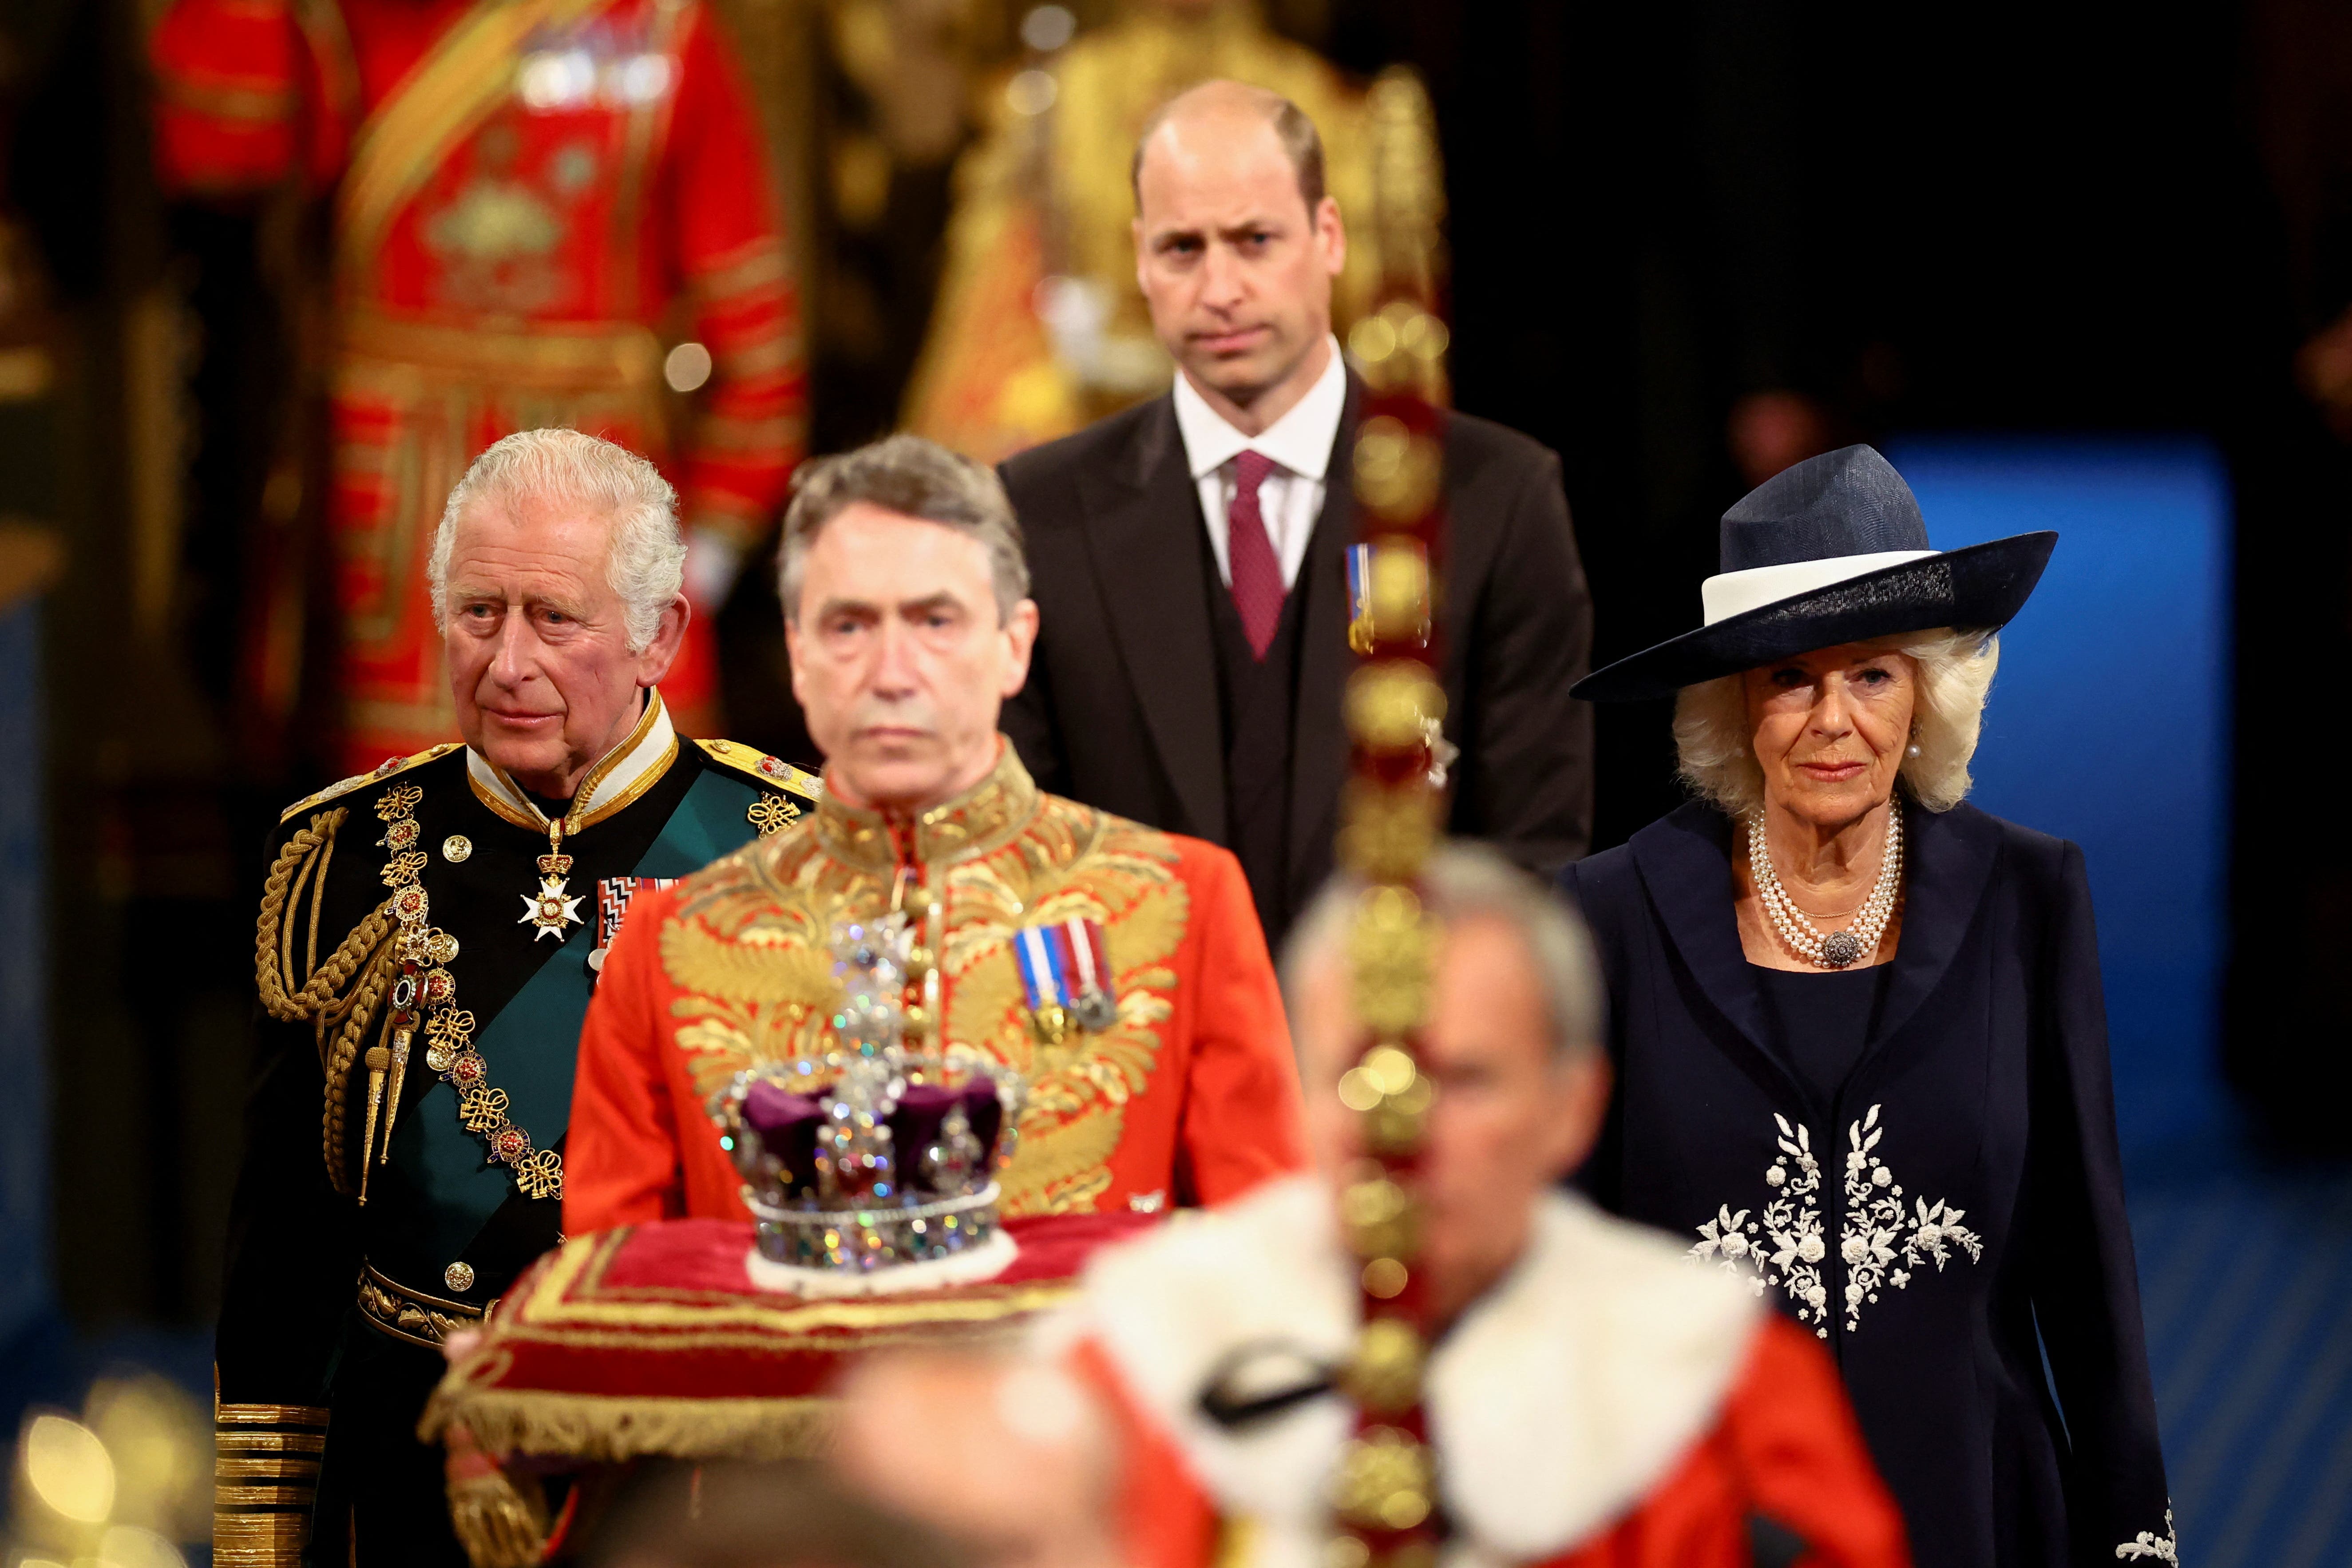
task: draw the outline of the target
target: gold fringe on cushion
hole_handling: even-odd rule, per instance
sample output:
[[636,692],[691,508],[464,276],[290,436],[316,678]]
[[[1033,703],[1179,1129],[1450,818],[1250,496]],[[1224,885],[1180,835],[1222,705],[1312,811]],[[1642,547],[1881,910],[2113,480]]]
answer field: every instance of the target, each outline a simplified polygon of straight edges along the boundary
[[421,1440],[436,1442],[449,1426],[463,1426],[489,1454],[558,1454],[584,1459],[615,1461],[650,1455],[692,1459],[779,1460],[818,1457],[829,1445],[835,1402],[829,1398],[723,1398],[643,1397],[493,1390],[462,1390],[456,1398],[434,1397],[417,1428]]

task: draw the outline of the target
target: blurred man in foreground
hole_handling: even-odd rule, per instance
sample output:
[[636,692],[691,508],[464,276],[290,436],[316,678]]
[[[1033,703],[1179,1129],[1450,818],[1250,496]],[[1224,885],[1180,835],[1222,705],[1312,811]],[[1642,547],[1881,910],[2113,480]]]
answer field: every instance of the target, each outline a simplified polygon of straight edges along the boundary
[[803,1462],[693,1464],[645,1462],[631,1475],[579,1557],[587,1568],[982,1568],[979,1564],[917,1525],[845,1493]]
[[[1211,81],[1175,98],[1146,124],[1132,163],[1134,264],[1157,332],[1180,368],[1172,392],[1004,464],[1004,480],[1026,531],[1044,623],[1030,681],[1008,710],[1004,727],[1044,786],[1155,826],[1227,845],[1241,862],[1272,943],[1330,872],[1345,761],[1341,689],[1352,668],[1349,551],[1360,532],[1350,479],[1367,396],[1332,337],[1333,289],[1351,244],[1316,125],[1288,100],[1234,81]],[[1547,877],[1587,848],[1591,820],[1591,711],[1568,692],[1587,668],[1591,608],[1555,456],[1527,437],[1468,415],[1442,419],[1444,591],[1437,612],[1452,775],[1451,830],[1490,841]]]
[[843,1386],[832,1461],[840,1477],[879,1505],[940,1532],[966,1551],[974,1568],[1127,1568],[1115,1522],[1118,1447],[1105,1411],[1080,1382],[1057,1366],[1008,1354],[880,1353],[859,1363]]
[[[1872,1468],[1831,1363],[1810,1336],[1717,1271],[1691,1268],[1676,1245],[1596,1211],[1556,1184],[1590,1149],[1608,1097],[1593,961],[1582,929],[1559,903],[1488,852],[1455,846],[1433,857],[1423,895],[1444,929],[1421,1060],[1436,1090],[1421,1170],[1420,1270],[1429,1290],[1431,1352],[1423,1385],[1451,1544],[1484,1561],[1618,1568],[1745,1568],[1749,1563],[1894,1568],[1908,1562],[1898,1513]],[[1336,1530],[1327,1503],[1353,1415],[1337,1388],[1358,1323],[1356,1267],[1336,1235],[1333,1194],[1362,1155],[1360,1117],[1341,1105],[1339,1082],[1366,1043],[1351,1014],[1347,937],[1357,896],[1344,882],[1326,891],[1303,920],[1284,964],[1320,1174],[1271,1184],[1237,1205],[1101,1256],[1088,1271],[1075,1363],[1109,1398],[1126,1435],[1123,1521],[1129,1562],[1159,1568],[1320,1563]]]
[[798,814],[815,781],[744,747],[678,737],[659,692],[689,619],[675,492],[645,458],[574,430],[511,435],[484,452],[449,495],[429,556],[429,601],[463,737],[346,780],[288,808],[273,838],[257,936],[258,1073],[233,1212],[215,1363],[220,1471],[215,1561],[249,1568],[317,1558],[415,1568],[465,1563],[443,1502],[441,1457],[415,1438],[419,1413],[443,1369],[436,1346],[472,1324],[532,1259],[559,1240],[574,1051],[603,948],[632,896],[648,880],[678,877]]
[[844,997],[835,943],[864,944],[866,924],[901,911],[921,922],[902,1040],[919,1056],[935,1041],[1019,1075],[1027,1090],[1015,1157],[997,1173],[1003,1217],[1072,1212],[1156,1212],[1173,1202],[1217,1202],[1305,1163],[1296,1076],[1271,963],[1240,870],[1229,854],[1042,793],[996,728],[1001,704],[1023,685],[1038,625],[1017,522],[992,472],[918,437],[898,437],[803,469],[785,526],[780,569],[793,688],[827,763],[823,797],[810,819],[641,902],[614,952],[581,1042],[565,1215],[569,1234],[680,1215],[746,1217],[743,1174],[709,1107],[748,1068],[812,1100],[837,1087]]

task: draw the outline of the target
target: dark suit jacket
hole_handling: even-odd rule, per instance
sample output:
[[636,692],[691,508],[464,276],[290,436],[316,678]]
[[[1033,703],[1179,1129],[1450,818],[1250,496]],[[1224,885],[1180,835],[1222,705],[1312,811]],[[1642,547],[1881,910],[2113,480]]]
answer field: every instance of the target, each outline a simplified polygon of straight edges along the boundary
[[1904,923],[1879,1018],[1860,1060],[1830,1103],[1808,1094],[1766,1026],[1761,987],[1741,948],[1732,903],[1731,824],[1712,807],[1692,803],[1561,876],[1593,931],[1607,984],[1619,1089],[1587,1180],[1606,1206],[1673,1233],[1821,1333],[1837,1358],[1874,1458],[1904,1509],[1922,1568],[2116,1563],[2116,1548],[2169,1537],[2167,1496],[2115,1127],[2100,973],[2087,880],[2078,847],[1961,805],[1943,814],[1908,811]]
[[[1001,470],[1024,528],[1043,626],[1026,687],[1005,709],[1003,726],[1043,788],[1167,830],[1229,843],[1223,756],[1200,502],[1169,395],[1009,460]],[[1589,668],[1590,601],[1554,454],[1532,440],[1486,420],[1452,414],[1445,429],[1447,531],[1438,623],[1449,738],[1462,752],[1452,771],[1452,832],[1491,840],[1512,858],[1548,877],[1588,847],[1591,815],[1591,711],[1567,692]],[[1300,584],[1313,575],[1295,713],[1288,842],[1290,903],[1295,909],[1329,874],[1347,755],[1340,690],[1355,662],[1346,640],[1345,548],[1357,538],[1348,463],[1363,389],[1352,378],[1323,508],[1300,570]]]

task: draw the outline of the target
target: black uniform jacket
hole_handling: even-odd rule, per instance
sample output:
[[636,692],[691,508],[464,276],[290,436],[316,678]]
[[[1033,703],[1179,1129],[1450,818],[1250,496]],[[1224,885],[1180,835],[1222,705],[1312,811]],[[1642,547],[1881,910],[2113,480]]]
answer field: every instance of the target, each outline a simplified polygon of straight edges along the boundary
[[[1002,722],[1041,788],[1160,828],[1233,847],[1208,589],[1223,591],[1202,542],[1203,521],[1171,394],[1008,460],[1002,472],[1024,529],[1042,626],[1026,687],[1005,709]],[[1446,522],[1438,619],[1448,738],[1461,752],[1452,769],[1454,833],[1480,837],[1546,877],[1589,846],[1592,793],[1591,711],[1567,691],[1589,668],[1591,604],[1554,454],[1533,440],[1486,420],[1449,414],[1444,440]],[[1291,751],[1286,906],[1297,909],[1329,874],[1347,751],[1340,693],[1356,660],[1348,647],[1345,550],[1357,539],[1349,464],[1364,390],[1352,376],[1321,510],[1292,594],[1306,596]]]
[[[295,1562],[315,1496],[324,1523],[313,1549],[330,1558],[416,1564],[463,1561],[450,1537],[435,1456],[417,1445],[414,1426],[442,1366],[436,1341],[473,1319],[561,1235],[560,1167],[580,1022],[592,992],[600,886],[605,879],[683,876],[797,814],[814,781],[750,748],[678,739],[652,704],[636,737],[651,759],[604,805],[593,795],[562,850],[572,858],[550,933],[529,922],[550,840],[457,745],[444,746],[336,785],[289,808],[274,837],[257,943],[256,1088],[247,1110],[247,1150],[235,1194],[215,1367],[222,1454],[240,1456],[238,1484],[222,1480],[215,1534],[254,1561]],[[415,1029],[395,1100],[387,1069],[368,1169],[369,1047],[390,1047],[390,1026],[400,1017],[398,900],[421,891],[415,928],[432,935],[435,982],[414,996]],[[451,1077],[427,1053],[438,1045],[446,1061],[461,1018],[473,1062]]]
[[1617,1094],[1586,1181],[1606,1206],[1687,1239],[1697,1261],[1735,1270],[1821,1335],[1838,1360],[1874,1458],[1906,1512],[1916,1562],[1929,1568],[2169,1560],[2170,1522],[2115,1129],[2105,1023],[2089,889],[2079,848],[1962,805],[1938,815],[1910,806],[1903,926],[1880,1017],[1863,1056],[1832,1103],[1809,1098],[1765,1034],[1760,987],[1742,952],[1733,905],[1732,825],[1715,808],[1694,802],[1561,876],[1593,931],[1608,985]]

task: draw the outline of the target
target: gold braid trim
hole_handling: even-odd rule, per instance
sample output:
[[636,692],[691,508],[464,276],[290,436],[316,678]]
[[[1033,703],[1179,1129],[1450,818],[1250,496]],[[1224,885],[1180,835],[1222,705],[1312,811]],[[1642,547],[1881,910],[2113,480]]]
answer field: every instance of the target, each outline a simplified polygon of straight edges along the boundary
[[215,1398],[215,1426],[220,1454],[215,1462],[213,1562],[220,1568],[297,1568],[309,1541],[329,1411],[326,1407],[220,1402]]
[[438,1440],[446,1425],[463,1424],[484,1449],[498,1456],[520,1451],[612,1461],[655,1455],[693,1459],[780,1460],[819,1457],[829,1448],[835,1401],[829,1398],[665,1398],[493,1389],[467,1391],[453,1401],[436,1395],[419,1422],[418,1436],[428,1443]]
[[217,1480],[299,1482],[316,1481],[322,1462],[320,1458],[288,1455],[270,1457],[224,1455],[216,1458],[215,1474]]
[[223,1428],[215,1433],[215,1447],[218,1454],[274,1454],[318,1456],[323,1453],[325,1438],[322,1435],[307,1433],[248,1432]]
[[312,815],[308,825],[291,834],[274,859],[265,881],[256,937],[256,974],[261,1003],[271,1016],[284,1022],[310,1021],[328,1010],[394,923],[389,898],[368,915],[307,977],[298,983],[292,973],[294,928],[285,918],[288,903],[298,903],[306,889],[311,901],[310,941],[305,960],[315,954],[317,922],[325,894],[326,861],[331,855],[334,837],[349,813],[345,806]]
[[242,1403],[222,1403],[215,1400],[215,1425],[223,1427],[289,1426],[324,1428],[330,1424],[330,1407]]

